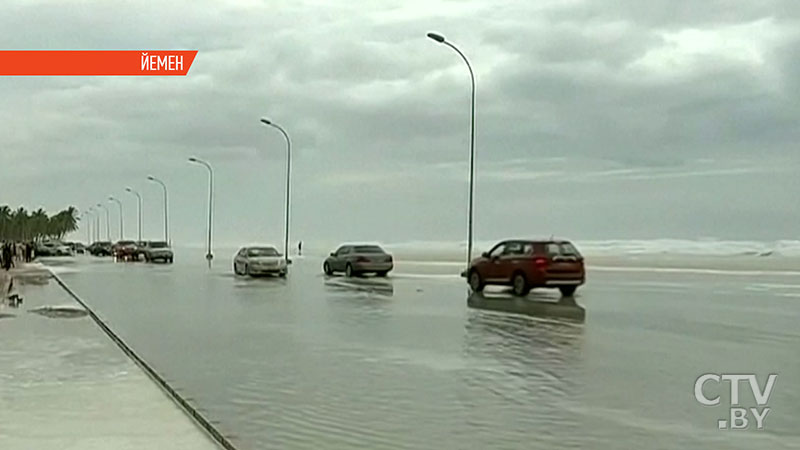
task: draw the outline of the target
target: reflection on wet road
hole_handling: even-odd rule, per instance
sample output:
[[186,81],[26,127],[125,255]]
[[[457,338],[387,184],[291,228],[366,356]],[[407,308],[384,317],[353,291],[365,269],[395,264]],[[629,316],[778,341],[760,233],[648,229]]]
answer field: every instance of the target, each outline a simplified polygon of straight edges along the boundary
[[792,448],[789,443],[798,438],[800,390],[789,382],[777,388],[766,433],[731,436],[715,430],[719,411],[697,405],[692,396],[694,379],[707,371],[778,372],[785,380],[800,379],[796,356],[800,310],[787,294],[786,284],[800,285],[800,280],[732,278],[679,274],[597,272],[573,299],[563,299],[554,291],[534,291],[524,300],[501,294],[470,295],[463,279],[442,273],[415,272],[401,267],[387,278],[325,277],[317,259],[296,260],[287,279],[234,277],[221,262],[209,273],[199,253],[198,258],[182,257],[172,266],[104,263],[87,258],[65,269],[62,278],[153,366],[197,401],[241,449],[432,449],[675,448]]
[[489,311],[493,311],[511,314],[516,314],[542,318],[565,319],[583,323],[586,313],[585,308],[577,304],[574,297],[562,297],[556,301],[537,299],[534,293],[522,299],[506,294],[495,295],[479,293],[470,293],[467,299],[468,307]]
[[360,278],[356,277],[350,278],[331,276],[325,276],[325,286],[332,291],[348,292],[348,291],[388,296],[391,297],[394,293],[393,282],[384,278]]

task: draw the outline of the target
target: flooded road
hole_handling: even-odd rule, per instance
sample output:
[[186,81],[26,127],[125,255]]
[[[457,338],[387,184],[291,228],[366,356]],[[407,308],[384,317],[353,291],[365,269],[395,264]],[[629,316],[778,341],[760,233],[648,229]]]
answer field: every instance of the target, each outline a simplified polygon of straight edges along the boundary
[[[174,265],[125,264],[83,256],[55,268],[63,280],[150,364],[189,397],[242,449],[467,449],[647,448],[764,449],[800,448],[800,363],[797,358],[800,339],[800,277],[789,275],[751,277],[725,274],[588,271],[588,285],[579,290],[574,303],[560,302],[557,291],[534,291],[526,301],[512,299],[502,293],[470,297],[464,280],[453,275],[458,269],[400,263],[388,279],[327,277],[321,274],[321,258],[296,259],[287,279],[233,277],[228,259],[219,256],[210,272],[199,253],[179,254]],[[727,416],[725,392],[720,407],[704,407],[694,399],[694,381],[706,372],[778,374],[764,430],[718,431],[717,421]]]

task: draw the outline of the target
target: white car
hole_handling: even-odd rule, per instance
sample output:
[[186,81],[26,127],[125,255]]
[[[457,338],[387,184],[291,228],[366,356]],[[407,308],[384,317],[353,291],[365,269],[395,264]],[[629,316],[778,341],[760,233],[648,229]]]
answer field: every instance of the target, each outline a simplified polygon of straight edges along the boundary
[[247,275],[251,276],[273,274],[281,277],[285,277],[287,273],[287,268],[286,261],[282,254],[278,252],[276,248],[272,246],[248,246],[240,249],[234,258],[233,265],[233,270],[236,275]]

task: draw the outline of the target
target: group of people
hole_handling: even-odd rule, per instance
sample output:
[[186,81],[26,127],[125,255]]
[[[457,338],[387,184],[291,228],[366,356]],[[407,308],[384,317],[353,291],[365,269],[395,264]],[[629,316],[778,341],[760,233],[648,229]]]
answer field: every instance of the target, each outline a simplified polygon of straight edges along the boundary
[[0,266],[4,270],[8,271],[15,266],[17,262],[31,262],[33,258],[33,250],[34,248],[32,243],[12,243],[8,242],[2,244],[2,249],[0,249]]

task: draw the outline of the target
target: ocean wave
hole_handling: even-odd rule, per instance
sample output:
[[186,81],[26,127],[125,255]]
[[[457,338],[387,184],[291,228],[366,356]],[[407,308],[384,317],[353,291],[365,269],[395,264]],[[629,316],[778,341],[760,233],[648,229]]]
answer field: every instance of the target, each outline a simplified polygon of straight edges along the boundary
[[[683,239],[604,240],[592,240],[570,239],[584,255],[593,256],[673,255],[688,256],[713,256],[800,257],[800,240],[753,241],[749,240],[722,240],[710,238],[693,240]],[[466,243],[462,241],[410,241],[401,243],[385,244],[386,250],[402,253],[457,255],[466,252]],[[473,251],[478,254],[491,248],[501,240],[489,241],[480,240],[474,243]]]

